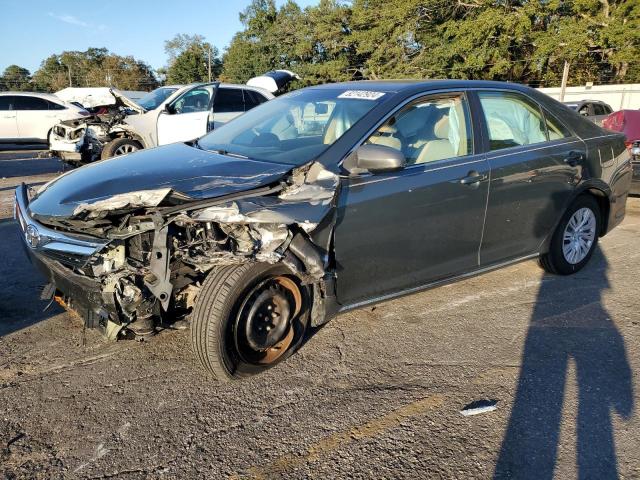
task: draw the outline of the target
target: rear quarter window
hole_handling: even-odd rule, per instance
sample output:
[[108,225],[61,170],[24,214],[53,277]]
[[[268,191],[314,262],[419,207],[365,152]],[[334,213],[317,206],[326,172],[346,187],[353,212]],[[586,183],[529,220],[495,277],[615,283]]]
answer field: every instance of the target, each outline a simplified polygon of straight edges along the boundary
[[47,101],[49,111],[50,110],[65,110],[66,108],[64,106],[51,101]]

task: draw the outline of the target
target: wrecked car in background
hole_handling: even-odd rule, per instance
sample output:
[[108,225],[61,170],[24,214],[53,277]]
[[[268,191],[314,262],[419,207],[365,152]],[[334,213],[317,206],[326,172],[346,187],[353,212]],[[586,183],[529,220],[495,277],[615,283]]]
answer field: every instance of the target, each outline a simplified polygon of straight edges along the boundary
[[601,236],[623,221],[632,170],[622,134],[607,132],[543,94],[516,84],[464,81],[428,81],[424,82],[360,82],[327,85],[295,91],[260,106],[198,140],[170,145],[92,164],[64,174],[36,191],[24,185],[16,190],[16,213],[29,257],[49,278],[51,287],[44,290],[81,314],[87,326],[101,328],[109,338],[146,337],[161,328],[190,324],[193,349],[204,367],[222,381],[257,373],[283,360],[301,345],[308,327],[322,325],[336,314],[537,256],[545,270],[562,275],[577,272],[588,262]]
[[75,119],[63,121],[53,127],[49,136],[49,149],[51,154],[70,164],[88,163],[99,157],[103,143],[108,143],[111,139],[110,131],[123,121],[127,116],[144,112],[143,108],[119,90],[105,87],[87,88],[74,88],[70,87],[55,93],[59,96],[76,105],[81,105],[90,112],[90,116],[82,119]]
[[182,87],[162,87],[152,92],[137,103],[129,99],[119,91],[111,89],[116,102],[107,111],[84,120],[62,122],[53,128],[50,138],[50,151],[55,155],[72,164],[85,164],[98,160],[126,154],[145,148],[198,138],[217,126],[221,125],[250,109],[273,98],[272,94],[259,88],[239,85],[230,85],[213,82]]

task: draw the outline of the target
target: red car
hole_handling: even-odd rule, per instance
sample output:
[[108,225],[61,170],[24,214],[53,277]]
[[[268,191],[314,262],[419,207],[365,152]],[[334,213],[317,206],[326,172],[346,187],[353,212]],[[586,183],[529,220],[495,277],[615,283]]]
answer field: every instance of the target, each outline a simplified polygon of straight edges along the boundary
[[640,195],[640,110],[620,110],[609,115],[603,120],[602,126],[607,129],[624,133],[626,137],[626,144],[630,151],[632,156],[633,172],[633,178],[630,193]]

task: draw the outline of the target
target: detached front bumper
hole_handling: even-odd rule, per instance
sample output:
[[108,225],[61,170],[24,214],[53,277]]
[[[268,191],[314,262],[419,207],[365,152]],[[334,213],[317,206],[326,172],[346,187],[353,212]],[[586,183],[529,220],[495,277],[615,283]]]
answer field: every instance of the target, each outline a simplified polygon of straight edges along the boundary
[[45,276],[68,305],[82,317],[88,327],[104,327],[111,310],[102,295],[102,285],[100,281],[74,272],[73,267],[83,267],[101,250],[110,242],[91,237],[67,234],[49,228],[37,222],[30,217],[28,210],[28,202],[27,187],[23,184],[16,189],[14,215],[19,227],[25,250],[30,260]]

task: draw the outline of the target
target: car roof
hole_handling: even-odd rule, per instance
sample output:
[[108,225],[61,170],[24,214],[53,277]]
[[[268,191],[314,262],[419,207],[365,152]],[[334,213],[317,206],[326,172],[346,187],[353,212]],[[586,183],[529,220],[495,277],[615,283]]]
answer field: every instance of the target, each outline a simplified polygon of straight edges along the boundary
[[325,84],[314,86],[308,88],[323,89],[345,89],[362,90],[366,89],[383,92],[396,93],[423,89],[425,90],[443,88],[458,88],[462,89],[477,88],[496,88],[517,90],[522,91],[531,89],[528,86],[516,83],[481,80],[432,79],[434,80],[367,80]]
[[37,97],[56,102],[61,103],[65,103],[62,99],[53,94],[37,92],[28,92],[20,91],[16,92],[10,91],[0,92],[0,96],[26,96]]

